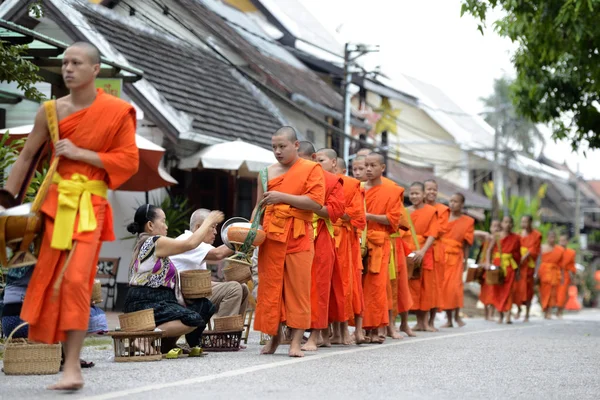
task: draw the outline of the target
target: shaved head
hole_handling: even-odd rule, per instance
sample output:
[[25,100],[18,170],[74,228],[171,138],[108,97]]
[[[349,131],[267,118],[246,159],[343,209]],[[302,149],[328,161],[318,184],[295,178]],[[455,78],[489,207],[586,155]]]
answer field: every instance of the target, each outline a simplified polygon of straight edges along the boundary
[[101,64],[101,57],[99,49],[94,45],[88,42],[83,41],[79,41],[72,44],[69,48],[78,48],[84,50],[91,64]]
[[199,228],[210,213],[210,210],[202,208],[197,210],[191,215],[190,220],[190,230],[193,232]]
[[337,159],[337,153],[335,150],[327,148],[324,148],[317,151],[318,154],[321,154],[325,156],[330,159]]
[[273,137],[278,136],[282,136],[286,138],[288,140],[293,143],[297,141],[297,136],[296,132],[294,128],[290,126],[284,126],[280,128],[273,134]]
[[412,183],[411,182],[410,188],[417,187],[419,187],[424,193],[425,188],[424,184],[421,182],[417,181]]
[[366,156],[359,155],[354,158],[353,162],[365,162]]
[[346,170],[347,169],[347,165],[344,159],[340,157],[338,157],[337,160],[337,164],[338,168],[342,170]]
[[308,159],[312,159],[313,155],[316,153],[315,150],[314,146],[311,142],[305,141],[300,141],[299,143],[298,154],[300,157]]
[[371,151],[373,150],[366,148],[362,148],[358,150],[356,154],[358,156],[366,156],[373,152]]
[[381,164],[385,164],[385,158],[382,154],[374,152],[372,152],[366,156],[366,159],[370,160],[374,159]]

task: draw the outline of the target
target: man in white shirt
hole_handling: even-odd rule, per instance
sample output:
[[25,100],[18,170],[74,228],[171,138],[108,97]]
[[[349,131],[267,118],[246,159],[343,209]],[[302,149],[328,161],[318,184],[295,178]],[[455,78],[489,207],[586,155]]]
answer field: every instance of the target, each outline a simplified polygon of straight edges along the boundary
[[[234,254],[234,251],[223,245],[216,248],[212,245],[216,237],[217,231],[216,224],[197,248],[181,254],[169,257],[171,261],[179,272],[190,270],[207,269],[206,261],[220,261]],[[246,285],[235,282],[212,282],[212,294],[209,299],[217,309],[216,316],[219,317],[231,316],[240,314],[244,317],[248,299],[248,289]],[[176,239],[186,239],[201,226],[210,211],[206,209],[198,209],[192,215],[190,219],[190,231],[186,231]]]

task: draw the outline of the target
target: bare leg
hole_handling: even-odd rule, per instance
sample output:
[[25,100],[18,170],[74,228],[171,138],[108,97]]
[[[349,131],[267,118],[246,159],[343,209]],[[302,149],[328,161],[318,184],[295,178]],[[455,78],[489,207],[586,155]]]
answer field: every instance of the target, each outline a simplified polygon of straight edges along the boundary
[[417,323],[412,329],[415,331],[425,331],[426,325],[425,321],[426,317],[425,315],[425,311],[418,310],[417,312],[416,310]]
[[341,323],[339,322],[334,322],[330,325],[332,325],[332,330],[333,334],[331,338],[331,344],[343,344],[342,342]]
[[80,354],[86,335],[86,331],[67,331],[67,339],[64,344],[65,358],[62,376],[57,383],[48,387],[49,390],[59,390],[74,391],[82,389],[84,385],[83,377],[81,371]]
[[406,333],[408,337],[416,337],[416,336],[408,324],[408,312],[404,312],[400,314],[401,318],[400,331]]
[[384,343],[385,339],[385,337],[383,337],[383,339],[379,333],[379,329],[371,329],[370,332],[371,343],[380,344]]
[[557,318],[559,319],[563,319],[563,314],[564,308],[558,308],[557,313]]
[[491,319],[490,307],[489,305],[485,305],[484,307],[485,313],[485,320],[488,321]]
[[179,320],[171,321],[160,325],[156,328],[163,330],[163,337],[178,337],[189,333],[195,330],[197,327],[191,327],[184,324]]
[[519,320],[521,315],[521,305],[518,305],[518,310],[516,315],[515,316],[515,320]]
[[313,329],[310,334],[308,341],[302,346],[301,350],[306,351],[317,351],[319,339],[321,335],[321,331],[316,329]]
[[345,345],[350,345],[355,343],[350,335],[348,326],[348,322],[346,321],[347,322],[340,323],[340,327],[342,336],[342,344]]
[[319,343],[319,347],[331,347],[332,343],[330,335],[330,331],[329,328],[327,328],[320,331],[321,333],[321,337],[322,341]]
[[551,309],[549,307],[544,310],[545,316],[544,318],[548,320],[552,319],[551,318]]
[[529,322],[530,313],[531,305],[531,301],[527,301],[526,304],[526,312],[524,320],[524,322]]
[[277,335],[273,336],[271,336],[271,338],[267,343],[261,350],[261,354],[274,354],[278,347],[281,341],[282,331],[282,325],[280,324]]
[[386,330],[386,336],[396,340],[401,339],[402,339],[402,337],[396,328],[395,323],[395,316],[393,316],[393,312],[391,309],[389,312],[389,322],[388,326]]
[[429,320],[426,319],[426,331],[429,332],[438,332],[438,330],[434,325],[435,317],[437,313],[437,308],[436,310],[435,308],[430,310],[429,315]]
[[297,329],[292,329],[292,338],[290,346],[289,353],[288,353],[290,357],[304,357],[304,354],[301,349],[301,343],[304,331],[305,330]]
[[440,327],[445,328],[451,328],[453,327],[453,323],[452,310],[446,310],[447,321],[446,324],[445,324]]
[[507,318],[506,322],[507,324],[511,324],[513,323],[511,319],[512,315],[511,311],[509,310],[507,313]]
[[502,312],[498,313],[500,314],[499,321],[498,319],[498,324],[502,324],[504,319],[504,313]]
[[365,337],[363,333],[362,323],[363,321],[363,317],[358,315],[355,315],[355,329],[354,333],[356,344],[360,344],[365,343]]
[[466,324],[462,319],[460,315],[460,309],[458,308],[456,309],[455,310],[455,321],[457,322],[458,326],[458,327],[462,327],[466,325]]

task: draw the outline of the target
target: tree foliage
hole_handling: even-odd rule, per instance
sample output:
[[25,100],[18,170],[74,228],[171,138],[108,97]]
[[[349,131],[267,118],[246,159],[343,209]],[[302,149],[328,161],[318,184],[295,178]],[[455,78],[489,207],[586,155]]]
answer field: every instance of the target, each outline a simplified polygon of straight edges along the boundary
[[505,142],[502,147],[508,147],[509,142],[513,142],[519,146],[527,154],[532,155],[534,149],[537,144],[544,143],[544,137],[531,120],[520,115],[516,111],[511,101],[511,96],[510,89],[511,81],[508,77],[503,77],[494,81],[494,93],[488,97],[479,99],[484,103],[484,106],[492,112],[486,114],[485,119],[496,131],[500,133],[501,139]]
[[558,139],[568,139],[574,149],[586,144],[591,148],[600,148],[600,106],[598,97],[600,88],[600,0],[462,0],[461,15],[470,14],[479,21],[478,29],[483,33],[491,10],[499,8],[504,11],[504,17],[493,23],[496,31],[502,36],[509,38],[519,45],[512,59],[517,75],[512,85],[513,99],[517,112],[537,123],[549,123],[553,129],[553,138]]

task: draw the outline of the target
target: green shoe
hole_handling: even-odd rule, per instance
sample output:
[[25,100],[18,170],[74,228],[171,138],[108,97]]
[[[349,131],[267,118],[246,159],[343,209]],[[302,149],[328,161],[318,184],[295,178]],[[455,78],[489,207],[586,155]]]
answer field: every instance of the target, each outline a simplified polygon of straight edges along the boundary
[[190,350],[189,357],[201,357],[203,354],[203,350],[201,347],[197,346]]
[[174,348],[167,353],[166,358],[167,359],[177,359],[182,353],[182,349],[178,348]]

